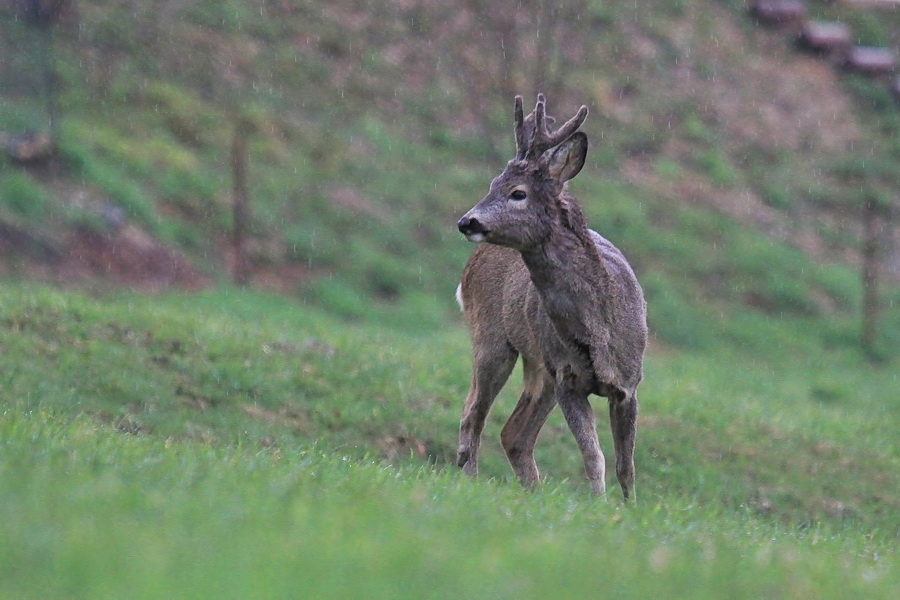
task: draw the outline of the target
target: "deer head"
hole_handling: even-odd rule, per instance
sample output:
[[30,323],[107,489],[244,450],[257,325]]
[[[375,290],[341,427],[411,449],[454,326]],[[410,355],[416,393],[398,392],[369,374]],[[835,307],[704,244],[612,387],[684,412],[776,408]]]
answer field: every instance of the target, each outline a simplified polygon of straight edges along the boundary
[[522,97],[515,97],[515,123],[516,157],[508,163],[503,172],[492,181],[488,194],[458,221],[458,229],[472,242],[486,242],[523,251],[531,250],[546,242],[555,221],[559,219],[562,209],[560,197],[566,182],[579,173],[585,161],[588,144],[586,135],[578,130],[586,118],[588,111],[587,106],[581,106],[578,113],[554,132],[547,127],[553,121],[545,112],[546,101],[543,94],[539,94],[535,108],[526,118],[523,113]]

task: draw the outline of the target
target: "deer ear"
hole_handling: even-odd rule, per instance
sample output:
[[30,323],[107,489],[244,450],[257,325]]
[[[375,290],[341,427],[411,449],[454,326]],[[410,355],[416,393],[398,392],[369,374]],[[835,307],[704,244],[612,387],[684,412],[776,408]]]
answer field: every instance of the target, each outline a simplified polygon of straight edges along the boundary
[[587,135],[582,132],[576,132],[565,141],[550,151],[545,159],[547,168],[551,176],[561,182],[568,181],[577,175],[584,165],[588,147]]

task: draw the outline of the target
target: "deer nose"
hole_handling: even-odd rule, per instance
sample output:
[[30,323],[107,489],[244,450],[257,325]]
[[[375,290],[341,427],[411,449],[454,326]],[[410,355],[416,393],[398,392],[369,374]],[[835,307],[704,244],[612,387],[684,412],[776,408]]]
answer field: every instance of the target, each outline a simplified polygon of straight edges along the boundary
[[464,216],[458,221],[457,225],[460,232],[465,235],[479,234],[483,234],[487,231],[477,219],[473,217]]

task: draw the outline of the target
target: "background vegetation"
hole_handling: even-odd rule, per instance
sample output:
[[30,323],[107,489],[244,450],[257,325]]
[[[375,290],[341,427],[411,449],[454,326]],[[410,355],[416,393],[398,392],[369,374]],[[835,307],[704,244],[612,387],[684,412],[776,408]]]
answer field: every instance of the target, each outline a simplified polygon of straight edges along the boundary
[[[758,28],[739,1],[522,3],[506,13],[495,3],[367,2],[248,2],[79,0],[52,27],[60,119],[57,158],[39,166],[0,160],[0,482],[0,595],[12,597],[330,596],[407,597],[534,597],[616,593],[636,597],[895,597],[898,591],[898,358],[900,319],[891,224],[881,228],[882,312],[874,349],[861,350],[860,215],[865,201],[894,205],[900,170],[900,109],[883,84],[838,71],[822,59],[795,53],[785,31]],[[469,378],[468,339],[451,296],[470,248],[455,232],[455,219],[478,200],[511,151],[511,93],[548,92],[551,112],[561,117],[588,103],[589,164],[573,184],[592,226],[620,246],[635,266],[649,302],[652,334],[639,428],[637,504],[622,508],[616,488],[605,502],[589,497],[575,443],[555,413],[538,442],[538,461],[547,480],[534,494],[519,490],[498,446],[499,429],[517,394],[512,382],[488,423],[482,480],[468,482],[453,468],[458,414]],[[46,128],[40,35],[0,5],[0,136]],[[248,129],[251,286],[232,288],[230,148],[238,126]],[[811,1],[813,15],[850,21],[860,42],[896,46],[900,16]]]

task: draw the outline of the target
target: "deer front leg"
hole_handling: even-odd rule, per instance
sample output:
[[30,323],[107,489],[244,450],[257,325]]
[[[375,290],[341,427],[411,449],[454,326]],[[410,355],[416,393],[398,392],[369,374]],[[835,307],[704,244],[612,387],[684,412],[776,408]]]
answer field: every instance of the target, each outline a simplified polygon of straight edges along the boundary
[[583,457],[585,472],[594,493],[600,495],[605,493],[605,459],[600,447],[592,408],[587,398],[587,394],[578,392],[572,387],[566,385],[564,376],[563,381],[557,383],[557,401],[561,408],[567,423],[575,438]]
[[638,403],[637,394],[630,397],[611,395],[609,399],[610,423],[616,456],[616,473],[626,502],[634,493],[634,487],[635,471],[633,458],[635,444]]
[[463,468],[465,473],[475,477],[478,472],[477,455],[486,418],[497,395],[509,377],[518,355],[507,347],[503,353],[483,353],[475,352],[476,358],[473,365],[473,374],[471,386],[464,405],[460,426],[459,446],[457,460],[457,465]]

